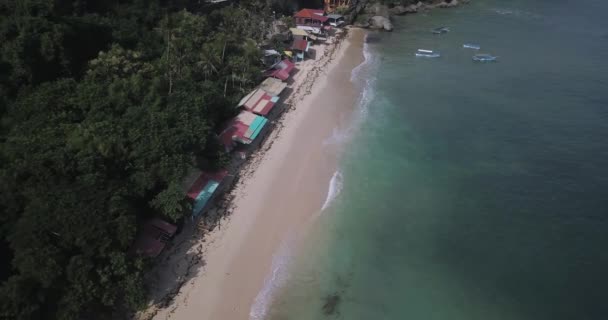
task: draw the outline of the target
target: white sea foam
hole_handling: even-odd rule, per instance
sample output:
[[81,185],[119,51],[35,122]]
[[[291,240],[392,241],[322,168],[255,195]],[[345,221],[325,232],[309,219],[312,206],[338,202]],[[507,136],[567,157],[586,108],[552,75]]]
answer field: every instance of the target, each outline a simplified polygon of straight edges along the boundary
[[362,88],[359,95],[357,103],[359,110],[359,116],[356,120],[356,125],[360,124],[367,116],[369,107],[374,95],[375,77],[375,73],[380,61],[378,56],[374,54],[367,40],[367,34],[366,36],[363,50],[364,62],[351,71],[351,81]]
[[531,12],[519,10],[503,8],[496,8],[492,9],[492,11],[497,14],[505,16],[512,16],[516,18],[533,19],[540,19],[544,18],[541,15]]
[[349,122],[348,126],[334,128],[331,135],[323,141],[323,145],[338,145],[347,143],[356,130],[366,117],[368,112],[367,110],[370,103],[373,98],[373,87],[375,83],[374,71],[379,62],[378,56],[374,55],[367,42],[367,34],[366,36],[363,51],[364,61],[352,70],[350,80],[356,86],[361,88],[356,103],[358,111],[354,116],[353,120]]
[[279,288],[285,284],[288,279],[288,267],[292,259],[292,252],[291,248],[293,243],[294,237],[290,237],[283,242],[278,250],[273,256],[270,273],[266,277],[262,288],[256,297],[250,309],[250,320],[264,320],[267,316],[268,311],[274,295]]
[[322,207],[321,211],[324,211],[336,198],[340,193],[342,191],[343,185],[343,176],[341,172],[340,171],[336,171],[333,175],[330,181],[327,196],[325,201]]

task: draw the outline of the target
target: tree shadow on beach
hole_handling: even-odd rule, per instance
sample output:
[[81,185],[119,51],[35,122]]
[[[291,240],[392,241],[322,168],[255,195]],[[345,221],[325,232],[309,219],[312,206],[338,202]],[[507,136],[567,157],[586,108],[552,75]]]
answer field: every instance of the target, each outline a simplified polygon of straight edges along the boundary
[[[232,212],[227,206],[233,198],[228,191],[213,202],[211,208],[198,220],[187,220],[184,224],[182,232],[173,239],[171,243],[155,261],[155,266],[145,275],[144,279],[148,295],[148,306],[144,313],[143,319],[147,319],[158,311],[171,305],[184,285],[201,275],[206,264],[205,257],[205,250],[209,243],[208,235],[216,229],[221,229],[223,220],[229,217]],[[225,188],[229,190],[237,183],[237,179],[232,179]]]

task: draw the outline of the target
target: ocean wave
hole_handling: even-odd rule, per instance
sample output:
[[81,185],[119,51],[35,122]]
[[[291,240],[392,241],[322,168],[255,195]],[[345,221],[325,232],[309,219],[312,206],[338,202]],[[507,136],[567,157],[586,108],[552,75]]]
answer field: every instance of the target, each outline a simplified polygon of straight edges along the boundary
[[346,144],[353,135],[356,129],[367,116],[367,109],[373,97],[373,88],[375,81],[374,72],[378,65],[379,61],[378,57],[374,54],[370,48],[367,39],[368,35],[366,35],[363,51],[364,61],[352,70],[350,81],[354,83],[357,87],[362,87],[356,100],[357,112],[354,116],[354,119],[347,126],[339,128],[334,128],[331,135],[323,141],[323,145],[333,145]]
[[281,288],[288,281],[288,267],[293,258],[292,251],[293,238],[288,238],[283,242],[278,250],[273,256],[271,267],[271,271],[266,277],[262,288],[256,297],[250,309],[250,320],[263,320],[267,317],[270,306],[273,300],[273,297],[277,290]]
[[320,211],[324,211],[335,199],[340,193],[342,191],[343,185],[343,177],[341,172],[340,171],[336,171],[333,175],[330,181],[327,196],[325,201]]
[[491,9],[494,13],[505,16],[513,16],[518,18],[535,19],[541,19],[542,17],[541,15],[531,12],[519,10],[503,8],[494,8],[492,9]]
[[376,69],[379,67],[380,61],[379,57],[373,51],[367,39],[368,34],[364,43],[363,53],[365,61],[351,71],[351,81],[362,88],[359,95],[357,103],[359,110],[359,117],[356,122],[357,125],[364,121],[367,116],[369,107],[374,95],[374,88],[376,79],[375,76]]

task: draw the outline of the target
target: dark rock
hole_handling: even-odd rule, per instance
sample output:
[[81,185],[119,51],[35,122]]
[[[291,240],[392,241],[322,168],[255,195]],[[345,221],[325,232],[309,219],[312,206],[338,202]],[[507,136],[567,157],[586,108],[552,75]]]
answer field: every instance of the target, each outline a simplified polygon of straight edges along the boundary
[[336,313],[338,305],[339,305],[341,298],[339,294],[335,293],[335,294],[330,295],[325,298],[325,303],[324,303],[322,308],[324,315],[332,315]]
[[374,3],[373,5],[366,7],[366,8],[365,12],[372,15],[376,16],[380,16],[388,18],[390,15],[389,9],[387,5],[385,5],[378,3]]

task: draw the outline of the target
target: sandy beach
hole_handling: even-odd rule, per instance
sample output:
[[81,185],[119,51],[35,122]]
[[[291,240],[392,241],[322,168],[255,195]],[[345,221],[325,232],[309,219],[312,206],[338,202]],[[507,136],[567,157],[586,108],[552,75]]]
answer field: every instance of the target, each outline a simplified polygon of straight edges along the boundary
[[[154,304],[145,312],[139,315],[138,319],[249,319],[251,307],[270,272],[273,255],[285,240],[304,230],[311,220],[319,213],[327,195],[330,180],[336,168],[339,151],[323,144],[335,130],[349,122],[358,94],[350,79],[352,70],[363,61],[364,30],[351,29],[346,39],[339,41],[332,37],[327,44],[314,46],[314,58],[297,64],[298,70],[289,86],[293,90],[284,102],[290,109],[275,123],[276,127],[239,175],[239,184],[233,189],[229,210],[231,214],[216,228],[203,238],[191,238],[176,244],[174,250],[160,263],[166,270],[164,275],[158,276]],[[162,285],[169,281],[174,285]],[[162,298],[170,295],[172,299]]]

